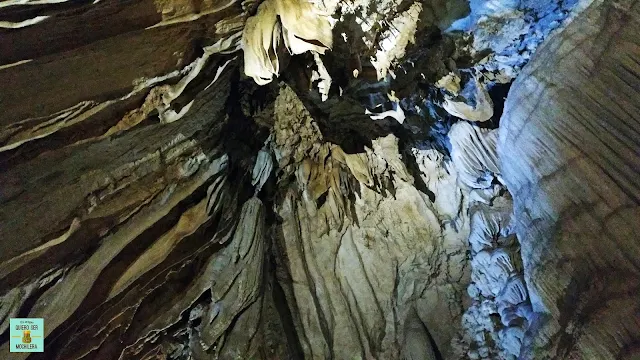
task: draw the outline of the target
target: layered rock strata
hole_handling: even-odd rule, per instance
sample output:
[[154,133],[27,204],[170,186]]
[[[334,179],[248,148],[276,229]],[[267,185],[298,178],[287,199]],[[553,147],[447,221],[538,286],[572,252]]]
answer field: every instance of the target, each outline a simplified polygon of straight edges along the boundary
[[[638,357],[638,261],[640,150],[638,32],[639,7],[635,1],[503,1],[297,0],[29,1],[0,0],[0,271],[0,352],[12,359],[629,359]],[[9,353],[9,318],[40,317],[45,318],[45,353]]]
[[640,228],[640,156],[640,119],[638,110],[640,94],[640,68],[638,64],[638,23],[640,4],[633,1],[595,1],[562,32],[544,45],[514,84],[506,103],[498,149],[504,180],[514,198],[514,226],[521,243],[526,282],[537,319],[527,337],[525,353],[537,358],[633,359],[640,356],[637,344],[640,333],[638,287],[640,283],[638,235]]

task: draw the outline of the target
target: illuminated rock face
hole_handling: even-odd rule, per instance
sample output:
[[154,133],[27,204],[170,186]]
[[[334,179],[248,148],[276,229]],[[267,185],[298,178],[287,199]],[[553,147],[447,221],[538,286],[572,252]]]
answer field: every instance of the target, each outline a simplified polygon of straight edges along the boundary
[[[640,234],[640,146],[638,42],[640,7],[632,1],[391,0],[325,1],[287,0],[4,1],[0,2],[0,350],[8,359],[543,359],[634,359],[640,335],[638,312]],[[45,318],[45,353],[8,353],[10,317]]]
[[637,294],[640,284],[640,245],[637,234],[640,229],[640,107],[639,29],[640,5],[636,2],[594,2],[570,25],[542,47],[511,88],[500,129],[499,153],[504,179],[514,198],[516,232],[521,242],[526,279],[536,317],[527,348],[528,353],[555,358],[632,359],[640,356],[636,343],[640,335],[639,298],[630,294]]

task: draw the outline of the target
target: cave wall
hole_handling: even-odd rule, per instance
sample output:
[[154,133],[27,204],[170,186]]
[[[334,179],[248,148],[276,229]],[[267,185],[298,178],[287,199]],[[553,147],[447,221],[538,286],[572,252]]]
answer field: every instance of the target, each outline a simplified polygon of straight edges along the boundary
[[[535,359],[542,358],[613,359],[638,357],[638,261],[639,187],[637,22],[640,9],[635,1],[441,1],[321,1],[314,4],[290,0],[244,1],[190,0],[140,1],[8,1],[0,3],[0,282],[0,352],[12,359]],[[46,353],[8,353],[10,317],[44,317]],[[309,21],[296,23],[296,13]]]
[[499,153],[504,179],[514,197],[517,234],[521,241],[527,284],[538,316],[531,330],[528,352],[534,357],[613,359],[633,359],[640,356],[637,345],[640,323],[638,298],[640,249],[639,245],[640,215],[640,142],[638,36],[639,3],[632,1],[612,2],[596,1],[559,34],[544,45],[513,85],[508,97],[500,129]]
[[373,146],[363,153],[347,154],[337,145],[324,141],[313,120],[293,91],[289,87],[282,89],[275,104],[276,119],[274,149],[285,172],[291,172],[296,179],[284,189],[275,209],[281,220],[277,242],[279,251],[277,258],[282,268],[280,283],[289,291],[287,295],[303,351],[307,358],[317,359],[338,358],[431,358],[427,346],[431,341],[445,359],[452,356],[451,342],[459,329],[469,274],[466,253],[469,222],[460,209],[466,207],[466,198],[456,183],[455,169],[443,169],[444,159],[437,151],[426,151],[421,158],[428,188],[437,196],[435,201],[416,189],[414,182],[399,154],[397,138],[391,134],[373,141]]
[[[271,340],[274,333],[283,333],[273,296],[271,276],[265,273],[265,205],[255,197],[251,171],[254,158],[266,136],[238,117],[231,119],[229,99],[238,95],[236,55],[220,54],[235,50],[250,3],[185,1],[13,2],[0,3],[0,70],[2,121],[0,133],[0,294],[1,358],[29,359],[204,358],[218,352],[222,358],[244,358],[260,352],[278,355],[284,342]],[[41,317],[45,319],[45,353],[9,353],[9,319],[16,317]],[[244,130],[255,139],[239,143],[234,136],[245,137]],[[24,21],[33,18],[42,20],[28,27]],[[237,323],[242,332],[229,330]]]

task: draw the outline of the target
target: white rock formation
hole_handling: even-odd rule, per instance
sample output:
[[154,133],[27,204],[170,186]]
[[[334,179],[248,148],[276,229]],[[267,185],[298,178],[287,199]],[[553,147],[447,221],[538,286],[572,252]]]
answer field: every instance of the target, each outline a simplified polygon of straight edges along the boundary
[[477,188],[482,189],[490,187],[493,180],[500,172],[497,160],[496,147],[498,131],[480,128],[463,121],[455,123],[452,127],[449,133],[452,148],[451,153],[453,163],[456,168],[459,175],[459,181],[470,188]]

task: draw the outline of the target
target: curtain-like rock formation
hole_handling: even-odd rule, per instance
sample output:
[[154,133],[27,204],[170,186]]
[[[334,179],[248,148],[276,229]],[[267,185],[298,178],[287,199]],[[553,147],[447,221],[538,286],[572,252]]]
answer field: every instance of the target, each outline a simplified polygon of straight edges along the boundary
[[[420,353],[432,351],[430,343],[417,344],[412,338],[425,339],[432,337],[437,348],[446,356],[450,356],[450,343],[459,326],[466,278],[466,222],[459,212],[464,200],[451,178],[456,174],[443,172],[428,184],[450,203],[440,207],[413,186],[413,180],[399,156],[397,139],[392,135],[374,140],[372,146],[362,153],[347,154],[338,146],[323,141],[316,124],[290,89],[284,88],[276,101],[275,150],[283,169],[295,175],[276,211],[282,220],[278,242],[284,271],[281,283],[289,289],[288,298],[303,351],[310,359],[397,358],[404,352]],[[439,168],[441,159],[424,157],[425,166]],[[443,182],[451,186],[435,188]],[[406,329],[404,323],[416,323]],[[288,149],[295,149],[295,153],[287,153]]]
[[[636,1],[566,0],[286,0],[242,1],[195,0],[26,1],[0,0],[0,359],[339,359],[635,359],[640,337],[639,290],[640,158],[638,31],[640,8]],[[45,353],[9,353],[9,318],[42,317],[45,322]]]
[[[2,122],[0,132],[0,325],[2,358],[90,359],[145,358],[203,358],[213,356],[247,358],[261,352],[277,353],[281,347],[268,339],[283,332],[271,290],[273,277],[266,272],[265,204],[254,196],[251,173],[253,157],[267,137],[229,115],[230,92],[238,92],[235,56],[222,54],[237,50],[243,24],[243,7],[236,3],[125,1],[81,2],[1,2],[0,18],[15,21],[38,14],[48,18],[24,28],[4,30],[0,36],[0,69]],[[10,317],[41,317],[45,319],[45,353],[9,353],[8,330]],[[253,136],[242,147],[227,135],[243,136],[234,128],[244,129]]]

